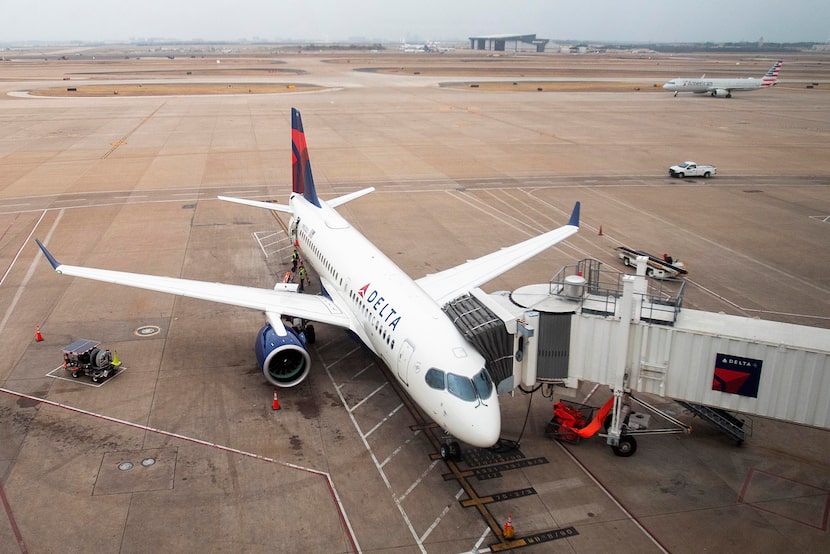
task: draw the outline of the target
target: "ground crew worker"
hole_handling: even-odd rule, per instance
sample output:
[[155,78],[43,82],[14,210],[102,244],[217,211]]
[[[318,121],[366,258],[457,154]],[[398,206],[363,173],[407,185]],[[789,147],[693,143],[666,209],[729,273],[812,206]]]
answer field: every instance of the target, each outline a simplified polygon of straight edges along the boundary
[[304,282],[307,282],[307,275],[306,270],[302,262],[301,262],[299,266],[299,288],[301,291],[304,290]]
[[292,263],[292,273],[297,271],[297,265],[299,260],[299,256],[298,252],[295,248],[294,250],[291,257]]

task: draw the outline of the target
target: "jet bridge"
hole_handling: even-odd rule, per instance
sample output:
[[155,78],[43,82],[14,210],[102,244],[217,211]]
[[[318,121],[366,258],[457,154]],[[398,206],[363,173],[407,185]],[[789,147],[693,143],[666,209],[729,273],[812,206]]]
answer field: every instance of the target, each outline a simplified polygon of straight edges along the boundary
[[548,284],[528,285],[515,291],[487,294],[477,289],[471,295],[444,306],[459,328],[486,358],[488,368],[501,394],[521,385],[529,387],[541,382],[576,387],[580,379],[610,386],[614,394],[614,406],[605,437],[618,454],[627,455],[637,429],[627,421],[629,400],[643,404],[630,393],[643,392],[674,399],[700,417],[716,425],[740,444],[752,430],[745,415],[755,415],[829,429],[830,425],[830,330],[682,308],[684,281],[655,281],[647,278],[645,260],[640,259],[636,276],[605,269],[594,259],[563,268]]

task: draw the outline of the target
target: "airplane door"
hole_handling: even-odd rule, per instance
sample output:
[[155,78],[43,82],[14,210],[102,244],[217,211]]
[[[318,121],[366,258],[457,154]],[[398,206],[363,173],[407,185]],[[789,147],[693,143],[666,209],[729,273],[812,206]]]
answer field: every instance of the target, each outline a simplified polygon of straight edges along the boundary
[[289,223],[289,236],[292,243],[296,245],[298,237],[297,236],[300,219],[299,217],[293,217]]
[[412,356],[414,352],[414,347],[408,340],[404,340],[403,344],[397,358],[397,372],[401,381],[408,386],[408,370]]

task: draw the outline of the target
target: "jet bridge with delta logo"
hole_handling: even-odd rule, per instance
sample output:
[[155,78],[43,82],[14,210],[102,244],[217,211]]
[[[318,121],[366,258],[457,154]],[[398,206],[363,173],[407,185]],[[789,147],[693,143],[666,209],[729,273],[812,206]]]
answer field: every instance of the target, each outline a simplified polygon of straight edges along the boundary
[[[648,258],[638,257],[635,276],[603,268],[597,260],[586,260],[564,268],[547,284],[529,285],[512,292],[485,293],[479,289],[444,306],[445,311],[468,340],[486,357],[488,369],[500,393],[547,384],[575,388],[581,380],[609,386],[614,393],[589,426],[568,430],[567,437],[601,435],[618,456],[630,456],[637,450],[636,435],[690,432],[690,426],[640,399],[636,393],[647,393],[669,398],[716,426],[739,444],[751,436],[751,415],[755,415],[823,428],[830,428],[830,396],[820,392],[830,390],[830,330],[681,308],[685,281],[656,281],[646,276]],[[647,410],[639,413],[632,410],[632,403]],[[670,427],[653,428],[661,419]]]

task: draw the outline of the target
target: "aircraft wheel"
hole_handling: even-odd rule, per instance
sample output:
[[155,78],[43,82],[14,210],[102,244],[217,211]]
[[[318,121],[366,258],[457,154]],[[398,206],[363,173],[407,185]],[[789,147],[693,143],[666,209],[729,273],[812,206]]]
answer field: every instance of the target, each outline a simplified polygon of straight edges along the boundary
[[313,325],[306,325],[304,332],[305,332],[306,338],[309,344],[314,344],[316,340],[316,335],[315,330]]
[[617,446],[612,446],[615,455],[622,457],[630,457],[636,452],[637,448],[636,440],[631,436],[621,436]]
[[460,444],[454,441],[449,444],[449,453],[450,457],[454,460],[459,460],[461,457],[461,451]]
[[442,444],[440,448],[440,456],[442,460],[446,462],[450,459],[451,454],[449,445],[443,444]]

